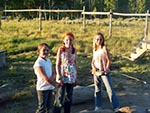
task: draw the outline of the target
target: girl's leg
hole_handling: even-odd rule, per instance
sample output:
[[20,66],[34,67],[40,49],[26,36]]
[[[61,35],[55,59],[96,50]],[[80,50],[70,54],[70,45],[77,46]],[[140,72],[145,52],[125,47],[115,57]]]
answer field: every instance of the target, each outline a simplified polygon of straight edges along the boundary
[[65,90],[66,88],[64,87],[66,87],[65,84],[64,85],[58,88],[57,89],[56,93],[55,94],[54,107],[54,112],[52,113],[61,113],[61,109],[64,103],[64,96]]
[[47,96],[48,97],[46,101],[47,101],[46,108],[46,113],[50,113],[50,110],[49,112],[52,102],[51,104],[52,96],[52,90],[49,90]]
[[101,80],[100,76],[94,75],[93,74],[94,79],[95,91],[94,95],[95,97],[95,107],[99,107],[98,108],[102,107],[102,98],[101,85]]
[[64,109],[64,113],[70,113],[71,111],[72,100],[73,90],[74,84],[66,84],[66,89],[65,96]]
[[48,96],[48,91],[37,91],[38,101],[38,108],[36,112],[37,113],[45,113],[46,109],[46,107]]
[[110,102],[111,102],[114,109],[121,107],[120,106],[119,102],[114,89],[112,83],[110,76],[108,74],[100,77],[102,78],[102,79],[106,88],[109,98]]

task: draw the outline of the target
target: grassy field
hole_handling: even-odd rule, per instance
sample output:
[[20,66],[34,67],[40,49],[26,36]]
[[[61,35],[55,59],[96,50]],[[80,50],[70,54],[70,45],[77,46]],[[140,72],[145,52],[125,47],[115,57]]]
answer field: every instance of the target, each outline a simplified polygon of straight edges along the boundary
[[[58,48],[62,45],[62,37],[65,32],[70,31],[75,35],[75,39],[74,46],[76,47],[78,56],[77,60],[78,66],[78,85],[88,85],[94,83],[90,71],[91,67],[90,64],[92,56],[92,45],[93,37],[96,32],[101,32],[105,35],[106,44],[109,49],[111,54],[112,64],[111,68],[112,70],[112,77],[117,78],[122,78],[121,74],[124,73],[128,74],[128,75],[146,80],[150,77],[149,73],[150,71],[150,55],[149,51],[144,54],[141,58],[134,62],[124,58],[129,56],[131,51],[139,42],[144,36],[145,20],[143,19],[129,18],[131,19],[120,19],[115,20],[114,18],[113,22],[112,37],[109,37],[109,19],[101,19],[87,20],[87,24],[84,30],[81,20],[66,20],[54,21],[54,20],[42,22],[42,31],[38,31],[38,20],[23,20],[19,21],[15,20],[2,20],[2,28],[0,31],[0,50],[6,50],[6,56],[7,66],[0,69],[0,86],[4,84],[11,84],[12,89],[5,91],[6,95],[4,96],[0,92],[0,98],[7,98],[7,91],[12,95],[9,100],[10,101],[15,104],[11,105],[6,103],[3,107],[3,113],[27,113],[27,108],[32,107],[34,112],[36,107],[35,100],[36,96],[35,91],[36,76],[34,75],[32,66],[37,57],[36,51],[37,47],[40,43],[45,42],[49,44],[51,50],[50,53],[50,57],[53,63],[53,66],[55,66],[56,53]],[[121,87],[116,83],[114,83],[115,87]]]

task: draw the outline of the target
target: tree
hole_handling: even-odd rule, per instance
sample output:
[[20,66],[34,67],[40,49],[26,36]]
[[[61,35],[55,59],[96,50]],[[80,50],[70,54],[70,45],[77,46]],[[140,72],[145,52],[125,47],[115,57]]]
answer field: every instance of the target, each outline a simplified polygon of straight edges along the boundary
[[129,8],[129,12],[134,13],[141,13],[145,12],[146,6],[146,0],[129,0],[129,5],[128,3]]
[[137,0],[137,13],[144,13],[146,8],[146,0]]
[[104,11],[110,11],[110,9],[114,11],[116,10],[116,5],[117,1],[116,3],[117,0],[104,0]]

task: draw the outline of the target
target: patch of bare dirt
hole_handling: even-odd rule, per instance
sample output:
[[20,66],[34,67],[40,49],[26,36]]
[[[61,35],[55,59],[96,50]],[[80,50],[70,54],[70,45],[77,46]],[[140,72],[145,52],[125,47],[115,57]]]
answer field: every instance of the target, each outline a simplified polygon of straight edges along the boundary
[[[117,78],[112,78],[116,92],[117,95],[120,102],[121,107],[127,107],[125,106],[138,110],[132,113],[146,113],[146,109],[149,108],[150,108],[150,87],[149,82],[146,84],[131,79]],[[1,103],[0,109],[0,113],[34,113],[37,107],[37,103],[36,92],[33,93],[34,97],[34,98],[27,99],[21,100],[10,101],[3,103]],[[94,93],[93,95],[93,99],[80,103],[77,104],[73,104],[71,113],[95,113],[93,112],[94,106]],[[105,88],[103,88],[103,112],[100,113],[114,113],[112,109],[112,107],[109,101]],[[15,109],[13,108],[14,106],[21,107],[19,108],[23,109],[18,112],[16,108]],[[86,95],[85,96],[87,95],[83,93],[82,95]],[[2,92],[1,93],[2,95]]]
[[[122,89],[118,88],[115,89],[119,100],[120,102],[121,107],[128,107],[132,109],[134,111],[130,113],[150,113],[145,110],[150,108],[150,85],[148,81],[146,84],[132,79],[117,79],[115,78],[114,82],[118,82],[118,85],[121,85],[121,88]],[[72,109],[72,113],[95,113],[91,111],[95,110],[94,109],[94,98],[93,100],[82,103],[78,105],[73,105]],[[102,113],[114,113],[113,111],[106,92],[104,89],[103,94],[103,109],[104,109]]]

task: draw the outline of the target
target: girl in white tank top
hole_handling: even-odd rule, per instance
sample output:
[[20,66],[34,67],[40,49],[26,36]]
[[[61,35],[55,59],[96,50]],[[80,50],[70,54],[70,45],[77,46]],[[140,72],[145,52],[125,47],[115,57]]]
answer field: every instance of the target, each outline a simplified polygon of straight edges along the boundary
[[119,110],[120,107],[119,102],[115,93],[114,88],[113,88],[111,79],[109,75],[110,69],[109,70],[110,64],[110,56],[108,51],[106,47],[105,45],[104,47],[104,38],[103,34],[99,33],[97,33],[94,38],[93,41],[93,56],[91,65],[92,67],[92,72],[94,80],[95,90],[95,107],[94,111],[99,112],[101,112],[102,106],[102,99],[101,86],[102,82],[103,82],[106,88],[109,99],[112,104],[113,108],[115,112],[116,113],[120,113]]

